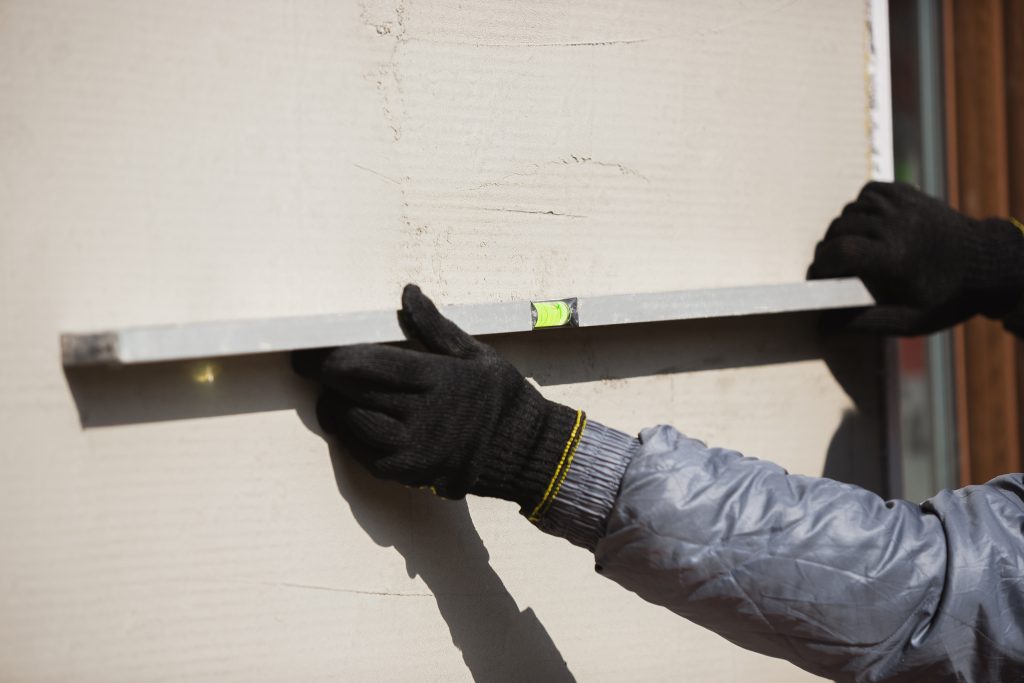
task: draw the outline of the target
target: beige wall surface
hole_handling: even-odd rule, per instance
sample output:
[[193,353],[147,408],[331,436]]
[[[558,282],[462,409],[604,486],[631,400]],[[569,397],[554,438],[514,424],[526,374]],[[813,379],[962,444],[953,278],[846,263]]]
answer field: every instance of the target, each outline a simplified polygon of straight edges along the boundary
[[[588,553],[535,531],[508,503],[478,499],[453,504],[368,478],[315,433],[312,387],[291,377],[285,356],[64,373],[58,359],[58,333],[149,323],[395,308],[402,284],[415,280],[442,304],[799,281],[824,226],[868,175],[865,5],[855,2],[714,0],[649,2],[249,0],[0,0],[0,562],[0,679],[110,681],[203,680],[796,680],[804,675],[788,664],[745,652],[597,576]],[[788,316],[570,332],[493,340],[550,398],[586,408],[592,418],[628,431],[664,421],[711,442],[779,461],[796,472],[819,474],[832,457],[877,441],[877,426],[848,412],[854,404],[824,361],[810,318]],[[870,376],[871,359],[845,354],[853,375]]]

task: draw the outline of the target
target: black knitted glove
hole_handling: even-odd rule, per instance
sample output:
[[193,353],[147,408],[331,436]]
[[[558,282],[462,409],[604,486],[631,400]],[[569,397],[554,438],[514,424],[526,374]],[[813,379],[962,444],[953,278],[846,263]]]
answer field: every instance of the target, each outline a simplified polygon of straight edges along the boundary
[[995,318],[1006,318],[1006,325],[1012,331],[1024,321],[1024,233],[1010,222],[997,219],[973,220],[906,184],[869,182],[855,201],[847,205],[830,226],[823,241],[818,244],[808,275],[810,279],[859,276],[879,304],[872,308],[834,313],[831,319],[849,330],[905,335],[923,334],[947,327],[980,313]]
[[542,515],[553,491],[568,469],[568,458],[583,432],[583,413],[547,400],[507,361],[492,348],[472,338],[439,313],[432,302],[414,285],[407,285],[403,293],[400,318],[408,336],[424,345],[426,352],[383,345],[360,345],[293,354],[293,365],[298,373],[326,386],[317,408],[319,422],[326,432],[338,435],[343,445],[376,476],[416,487],[431,487],[442,497],[460,499],[469,493],[515,501],[534,519]]

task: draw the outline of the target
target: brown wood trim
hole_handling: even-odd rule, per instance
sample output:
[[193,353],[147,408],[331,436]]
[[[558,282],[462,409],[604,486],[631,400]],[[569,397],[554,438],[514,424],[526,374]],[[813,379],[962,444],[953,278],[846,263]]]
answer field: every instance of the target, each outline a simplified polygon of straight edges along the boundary
[[[1024,221],[1024,2],[1010,0],[1006,3],[1004,19],[1006,86],[1006,105],[1009,181],[1009,209],[1012,216]],[[1024,342],[1018,339],[1016,344],[1019,423],[1024,424]],[[1022,429],[1020,450],[1024,454],[1024,431]]]
[[944,117],[945,122],[947,187],[947,197],[950,204],[955,207],[959,207],[959,170],[957,140],[956,77],[955,64],[956,52],[953,6],[954,0],[944,0],[942,8],[943,57]]
[[[956,49],[954,29],[953,0],[943,0],[942,8],[943,74],[946,157],[946,188],[948,202],[955,207],[959,207],[959,168],[958,163],[955,61]],[[966,352],[964,344],[964,325],[958,325],[952,331],[953,370],[955,399],[956,439],[958,451],[958,485],[966,485],[971,479],[970,428],[968,418],[966,382]]]
[[971,469],[970,444],[970,424],[968,418],[968,405],[966,383],[967,364],[964,337],[964,325],[958,325],[952,331],[952,349],[954,366],[953,370],[955,398],[956,440],[958,449],[957,486],[964,486],[972,480]]
[[1009,180],[1009,208],[1012,215],[1024,222],[1024,2],[1010,0],[1005,7],[1004,27],[1005,43],[1005,60],[1007,140]]
[[1004,22],[1001,0],[973,0],[953,3],[953,28],[957,54],[954,63],[956,86],[955,95],[959,208],[967,214],[977,217],[1008,214],[1009,207]]
[[[1008,214],[1010,198],[1010,173],[1008,153],[1007,76],[1009,49],[1005,32],[1013,26],[1017,15],[1005,16],[1004,0],[976,0],[969,2],[944,1],[945,57],[947,92],[947,130],[951,138],[948,151],[950,200],[965,213],[978,217]],[[1005,472],[1021,470],[1021,403],[1018,388],[1018,353],[1015,340],[1003,330],[1000,323],[977,318],[960,327],[954,336],[957,359],[957,406],[961,440],[966,442],[961,451],[961,483],[978,483]]]
[[971,454],[969,483],[981,483],[1006,472],[1020,471],[1020,446],[1016,356],[1015,340],[1006,333],[999,322],[983,319],[974,319],[964,326],[966,370],[967,415]]

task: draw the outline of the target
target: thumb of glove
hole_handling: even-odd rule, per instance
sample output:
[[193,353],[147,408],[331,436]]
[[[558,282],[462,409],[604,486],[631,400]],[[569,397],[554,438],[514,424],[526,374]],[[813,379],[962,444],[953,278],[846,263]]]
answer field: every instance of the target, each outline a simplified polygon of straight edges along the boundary
[[921,310],[905,306],[875,306],[862,309],[848,309],[827,311],[821,315],[821,327],[826,333],[849,332],[904,336],[926,334],[941,329],[946,326],[945,322],[934,322]]
[[403,291],[400,319],[407,334],[412,338],[420,342],[432,353],[463,358],[472,358],[482,353],[487,348],[452,322],[440,314],[433,302],[414,284],[407,284]]

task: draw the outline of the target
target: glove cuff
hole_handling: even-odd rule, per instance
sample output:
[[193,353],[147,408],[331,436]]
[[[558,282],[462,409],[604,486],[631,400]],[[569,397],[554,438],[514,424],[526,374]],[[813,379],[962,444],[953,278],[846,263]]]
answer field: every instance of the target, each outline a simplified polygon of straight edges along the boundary
[[1020,338],[1024,340],[1024,296],[1016,308],[1003,318],[1003,322],[1005,329]]
[[500,498],[518,503],[522,513],[534,521],[543,515],[556,497],[560,486],[570,468],[575,451],[583,432],[586,419],[584,412],[544,399],[540,394],[524,383],[524,391],[531,396],[517,405],[516,414],[503,420],[493,444],[494,448],[503,451],[489,453],[482,459],[481,468],[469,492],[477,495]]
[[968,280],[966,284],[974,300],[978,302],[978,312],[992,318],[1002,318],[1021,306],[1024,292],[1024,232],[1009,220],[991,218],[978,221],[975,232],[978,238],[967,251],[966,258],[970,260],[967,266]]
[[[1017,303],[1009,313],[1004,318],[1004,327],[1010,332],[1021,338],[1024,338],[1024,288],[1022,288]],[[1012,217],[1009,220],[1011,225],[1019,230],[1024,239],[1024,224]],[[1024,270],[1024,263],[1021,263],[1021,269]]]

